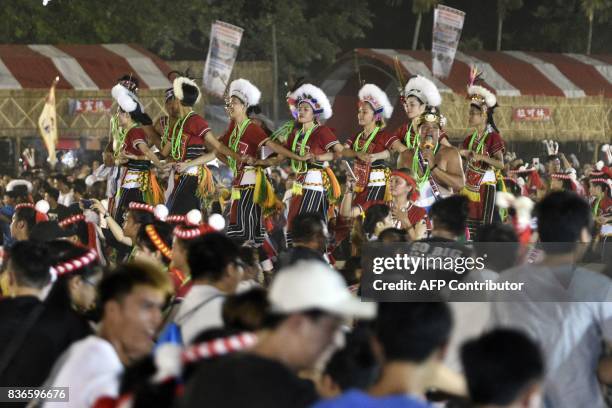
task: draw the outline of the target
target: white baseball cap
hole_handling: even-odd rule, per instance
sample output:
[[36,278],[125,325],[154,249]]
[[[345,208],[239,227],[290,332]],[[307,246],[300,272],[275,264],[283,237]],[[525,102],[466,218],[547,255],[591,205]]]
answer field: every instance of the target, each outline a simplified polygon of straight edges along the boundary
[[321,261],[315,260],[303,260],[279,271],[271,285],[268,296],[273,312],[287,314],[314,309],[320,310],[343,317],[375,318],[377,306],[375,302],[363,302],[358,298],[352,295],[340,274]]

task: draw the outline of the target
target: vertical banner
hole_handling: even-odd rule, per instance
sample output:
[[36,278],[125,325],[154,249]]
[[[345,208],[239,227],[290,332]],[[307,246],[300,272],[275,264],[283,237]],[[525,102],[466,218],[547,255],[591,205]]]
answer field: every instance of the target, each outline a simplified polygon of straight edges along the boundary
[[45,104],[38,120],[38,128],[48,152],[48,161],[53,167],[57,161],[56,154],[56,147],[58,139],[57,119],[55,97],[55,87],[59,80],[57,76],[52,84],[48,95],[45,101]]
[[237,55],[243,32],[242,28],[226,23],[217,20],[211,27],[210,43],[203,74],[203,85],[207,92],[222,98],[229,80]]
[[432,42],[432,69],[434,77],[443,78],[448,77],[452,67],[462,30],[465,18],[465,12],[445,6],[439,5],[434,11],[434,20]]

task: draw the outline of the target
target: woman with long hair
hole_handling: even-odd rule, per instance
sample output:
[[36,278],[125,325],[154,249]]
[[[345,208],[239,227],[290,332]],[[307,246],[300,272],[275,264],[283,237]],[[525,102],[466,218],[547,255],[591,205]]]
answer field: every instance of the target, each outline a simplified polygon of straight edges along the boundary
[[380,88],[373,84],[365,84],[359,91],[358,121],[363,130],[355,136],[348,139],[342,152],[343,156],[347,158],[354,158],[353,171],[357,178],[355,188],[357,195],[354,201],[355,205],[363,205],[368,202],[384,200],[388,189],[388,184],[391,171],[385,162],[390,156],[389,149],[394,140],[391,134],[386,132],[385,125],[385,120],[391,117],[393,109],[386,94]]
[[470,231],[470,236],[473,240],[479,226],[493,222],[495,203],[495,195],[499,178],[501,181],[501,171],[504,167],[504,142],[494,122],[494,111],[497,106],[497,100],[494,94],[486,88],[475,84],[480,74],[473,68],[468,86],[468,97],[470,106],[469,115],[469,126],[472,134],[465,138],[460,154],[467,161],[466,172],[466,182],[462,192],[469,199],[469,206],[468,227]]
[[304,84],[295,91],[298,108],[298,116],[299,128],[295,129],[289,138],[286,146],[294,153],[301,157],[303,161],[291,160],[291,168],[297,175],[292,187],[292,196],[289,206],[287,244],[291,245],[291,232],[293,219],[299,214],[313,212],[320,214],[326,226],[329,218],[328,213],[331,207],[340,198],[340,187],[334,174],[327,162],[333,160],[342,153],[343,149],[336,136],[329,127],[323,125],[322,121],[329,119],[332,115],[332,110],[330,102],[322,90],[311,84]]

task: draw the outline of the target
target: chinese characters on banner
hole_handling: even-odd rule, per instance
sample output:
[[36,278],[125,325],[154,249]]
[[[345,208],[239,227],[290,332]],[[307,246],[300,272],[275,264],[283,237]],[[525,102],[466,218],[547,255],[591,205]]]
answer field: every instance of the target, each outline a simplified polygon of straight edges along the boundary
[[452,67],[465,18],[465,12],[445,6],[439,5],[434,11],[434,20],[432,42],[432,69],[434,77],[443,78],[448,77]]
[[69,103],[70,109],[70,114],[75,115],[85,113],[91,113],[102,114],[111,113],[111,109],[113,101],[110,99],[102,99],[93,98],[89,99],[70,99]]
[[512,115],[513,121],[517,122],[540,121],[547,121],[551,120],[551,109],[548,107],[513,107]]
[[241,41],[242,35],[244,30],[239,27],[226,23],[217,20],[211,27],[210,43],[203,73],[203,86],[209,93],[223,98],[233,68]]

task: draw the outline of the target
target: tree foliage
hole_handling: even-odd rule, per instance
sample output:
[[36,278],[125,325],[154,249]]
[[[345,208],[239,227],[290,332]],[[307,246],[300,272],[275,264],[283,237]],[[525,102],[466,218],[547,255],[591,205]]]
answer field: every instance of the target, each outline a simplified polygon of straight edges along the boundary
[[39,0],[3,0],[0,10],[0,18],[5,24],[0,25],[0,43],[138,43],[167,59],[202,59],[208,47],[211,23],[220,20],[242,27],[245,31],[238,58],[242,60],[271,59],[271,25],[275,23],[278,37],[279,65],[282,74],[292,71],[300,72],[315,64],[325,66],[331,63],[341,50],[340,44],[345,40],[363,37],[365,29],[371,26],[372,15],[369,10],[367,0],[311,0],[307,2],[264,0],[255,1],[239,0],[118,0],[94,2],[86,0],[53,0],[44,8]]

